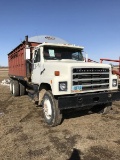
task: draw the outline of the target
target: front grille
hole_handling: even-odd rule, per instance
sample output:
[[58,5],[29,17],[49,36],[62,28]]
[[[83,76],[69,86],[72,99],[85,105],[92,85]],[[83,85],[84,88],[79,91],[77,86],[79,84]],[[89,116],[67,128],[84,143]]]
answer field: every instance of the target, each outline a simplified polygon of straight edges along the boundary
[[109,88],[109,69],[107,68],[73,68],[72,73],[72,86],[76,86],[80,85],[82,87],[82,91],[92,90],[107,89]]

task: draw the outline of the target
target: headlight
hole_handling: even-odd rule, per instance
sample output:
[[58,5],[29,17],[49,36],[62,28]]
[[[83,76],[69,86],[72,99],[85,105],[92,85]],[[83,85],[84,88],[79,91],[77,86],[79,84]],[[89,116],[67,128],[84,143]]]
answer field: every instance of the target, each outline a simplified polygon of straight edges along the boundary
[[115,87],[117,86],[117,79],[113,79],[112,82],[112,86]]
[[67,82],[59,82],[59,91],[67,91]]

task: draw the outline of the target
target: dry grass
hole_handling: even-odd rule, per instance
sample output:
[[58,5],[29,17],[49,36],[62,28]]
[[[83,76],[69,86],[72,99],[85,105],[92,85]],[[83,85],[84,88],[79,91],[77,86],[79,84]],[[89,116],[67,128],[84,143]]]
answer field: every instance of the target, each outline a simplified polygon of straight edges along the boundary
[[4,78],[8,78],[8,68],[0,68],[0,83]]
[[[12,96],[9,91],[9,87],[0,85],[0,159],[3,160],[68,160],[66,159],[73,160],[119,160],[120,158],[120,102],[115,102],[113,106],[113,110],[108,114],[103,116],[98,114],[93,114],[82,112],[70,112],[64,114],[64,120],[62,124],[56,127],[52,128],[48,127],[44,122],[42,116],[42,109],[33,104],[31,100],[27,96],[17,97]],[[5,72],[2,75],[0,71],[0,81],[8,76]]]

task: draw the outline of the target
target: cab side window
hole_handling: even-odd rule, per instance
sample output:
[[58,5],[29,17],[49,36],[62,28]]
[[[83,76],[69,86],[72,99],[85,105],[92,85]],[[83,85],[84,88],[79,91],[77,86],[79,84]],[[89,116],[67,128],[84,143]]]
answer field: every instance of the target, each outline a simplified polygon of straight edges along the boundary
[[35,50],[34,63],[40,62],[40,49],[36,50]]

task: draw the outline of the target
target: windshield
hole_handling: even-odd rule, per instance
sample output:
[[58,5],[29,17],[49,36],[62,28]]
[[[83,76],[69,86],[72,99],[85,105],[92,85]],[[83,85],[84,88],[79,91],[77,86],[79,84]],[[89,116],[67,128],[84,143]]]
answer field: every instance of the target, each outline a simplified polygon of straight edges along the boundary
[[79,61],[83,61],[82,49],[77,48],[79,49],[73,48],[64,47],[48,46],[44,46],[44,53],[43,51],[44,55],[44,59],[49,60],[55,60],[70,59]]

